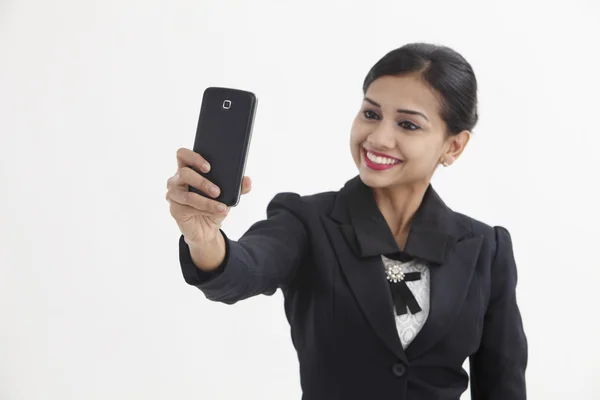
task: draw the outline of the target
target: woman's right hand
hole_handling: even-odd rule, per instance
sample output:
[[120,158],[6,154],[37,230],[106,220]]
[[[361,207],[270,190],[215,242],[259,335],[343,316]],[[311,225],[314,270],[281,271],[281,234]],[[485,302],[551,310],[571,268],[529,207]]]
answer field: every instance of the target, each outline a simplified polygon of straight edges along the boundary
[[[168,179],[166,198],[170,205],[170,211],[187,243],[201,245],[211,243],[218,237],[221,224],[228,214],[229,209],[225,204],[189,191],[188,186],[192,186],[214,198],[218,197],[220,190],[217,186],[192,169],[190,165],[199,171],[208,172],[210,165],[201,155],[187,148],[182,148],[177,151],[177,162],[178,168],[176,174]],[[248,193],[252,187],[249,177],[244,177],[242,185],[242,194]]]

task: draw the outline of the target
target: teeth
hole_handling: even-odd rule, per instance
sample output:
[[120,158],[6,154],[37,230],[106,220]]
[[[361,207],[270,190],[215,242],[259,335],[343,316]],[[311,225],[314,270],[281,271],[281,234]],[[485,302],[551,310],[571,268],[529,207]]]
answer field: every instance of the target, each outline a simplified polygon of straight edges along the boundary
[[369,160],[377,164],[388,165],[395,164],[398,162],[397,160],[385,157],[378,156],[368,151],[366,153]]

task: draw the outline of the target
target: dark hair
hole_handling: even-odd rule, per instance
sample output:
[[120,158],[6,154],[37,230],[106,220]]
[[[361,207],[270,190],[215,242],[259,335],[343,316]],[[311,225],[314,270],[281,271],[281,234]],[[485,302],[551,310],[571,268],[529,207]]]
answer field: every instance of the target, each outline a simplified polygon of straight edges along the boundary
[[457,134],[464,130],[472,131],[478,120],[477,103],[477,82],[472,67],[459,53],[448,47],[426,43],[410,43],[389,52],[374,65],[368,73],[363,84],[363,92],[365,93],[372,82],[381,76],[419,72],[424,80],[442,96],[442,102],[440,112],[441,117],[447,125],[449,134]]

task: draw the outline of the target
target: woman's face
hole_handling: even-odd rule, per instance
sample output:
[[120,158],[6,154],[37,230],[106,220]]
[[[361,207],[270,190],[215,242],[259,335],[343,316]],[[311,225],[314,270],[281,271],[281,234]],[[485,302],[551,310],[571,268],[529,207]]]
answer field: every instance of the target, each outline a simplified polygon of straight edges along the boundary
[[439,115],[440,105],[437,94],[416,74],[398,76],[383,76],[372,82],[368,88],[360,110],[353,123],[351,133],[351,152],[363,182],[373,188],[393,187],[400,185],[411,185],[428,184],[437,166],[442,159],[452,163],[466,143],[464,136],[454,137],[446,135],[446,125]]

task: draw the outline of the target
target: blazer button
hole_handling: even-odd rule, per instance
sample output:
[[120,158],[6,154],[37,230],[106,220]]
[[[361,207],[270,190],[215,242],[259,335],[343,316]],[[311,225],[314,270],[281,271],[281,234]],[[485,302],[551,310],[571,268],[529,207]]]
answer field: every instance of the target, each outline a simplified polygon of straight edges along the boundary
[[406,368],[404,364],[400,362],[396,363],[394,363],[392,367],[392,371],[395,376],[400,377],[404,376],[406,372]]

